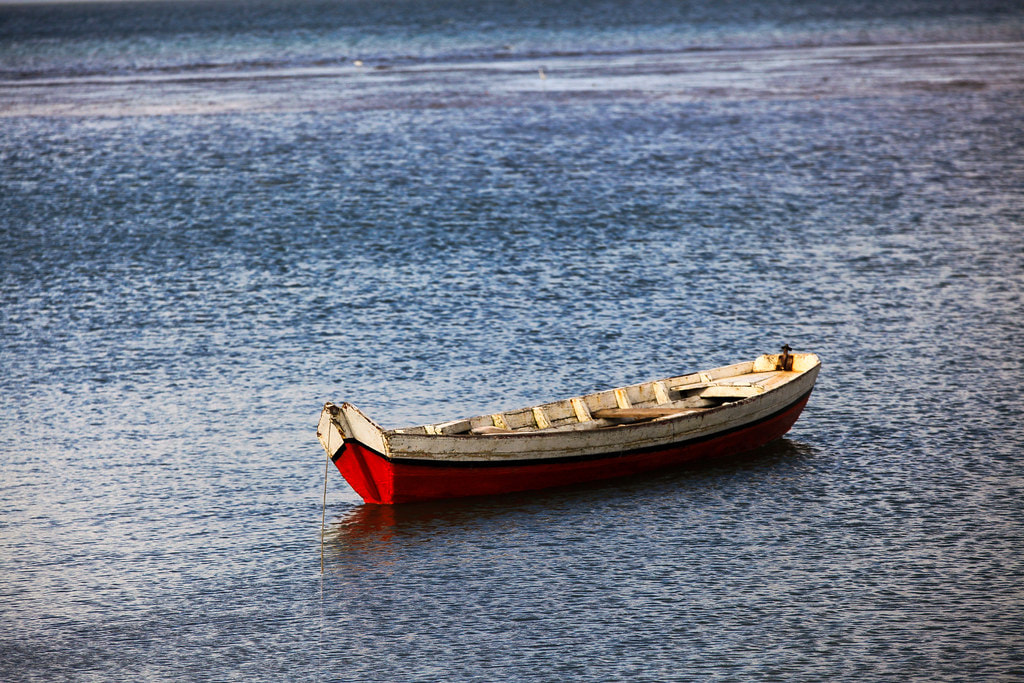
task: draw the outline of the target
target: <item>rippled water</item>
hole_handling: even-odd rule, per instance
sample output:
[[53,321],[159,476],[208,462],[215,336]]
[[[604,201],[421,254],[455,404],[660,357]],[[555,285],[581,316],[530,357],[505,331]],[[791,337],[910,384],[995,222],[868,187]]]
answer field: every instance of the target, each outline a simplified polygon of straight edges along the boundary
[[[420,3],[380,15],[376,3],[288,6],[271,2],[0,8],[0,678],[7,680],[943,680],[1014,680],[1024,676],[1023,402],[1017,390],[1024,368],[1024,18],[1013,4],[846,4],[582,5],[559,10],[527,4]],[[742,458],[610,483],[496,498],[392,507],[364,506],[335,471],[328,471],[325,536],[320,539],[325,457],[313,433],[323,400],[351,400],[388,427],[487,412],[750,358],[784,344],[820,354],[824,370],[806,412],[788,437]]]

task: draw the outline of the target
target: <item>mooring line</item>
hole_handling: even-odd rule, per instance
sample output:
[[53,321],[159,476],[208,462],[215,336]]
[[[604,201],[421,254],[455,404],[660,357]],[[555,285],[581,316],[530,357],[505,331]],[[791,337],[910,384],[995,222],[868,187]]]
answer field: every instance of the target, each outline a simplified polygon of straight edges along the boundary
[[321,544],[320,551],[321,569],[319,580],[320,623],[319,634],[319,643],[317,660],[318,666],[318,681],[323,680],[323,642],[325,622],[324,599],[324,559],[326,504],[327,482],[329,476],[331,431],[329,428],[327,436],[328,453],[325,459],[325,471],[322,501],[321,534]]
[[327,436],[327,454],[325,460],[325,471],[323,491],[322,504],[321,535],[320,559],[321,561],[321,578],[324,572],[324,545],[325,527],[326,505],[327,483],[329,475],[330,458],[331,452],[330,448],[331,442],[331,435],[332,431],[329,426]]

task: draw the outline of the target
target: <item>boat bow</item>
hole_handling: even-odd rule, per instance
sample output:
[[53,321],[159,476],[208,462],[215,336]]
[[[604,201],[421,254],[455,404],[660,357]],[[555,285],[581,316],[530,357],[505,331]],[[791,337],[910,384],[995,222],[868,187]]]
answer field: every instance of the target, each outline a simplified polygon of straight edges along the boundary
[[385,430],[350,403],[343,403],[340,407],[328,402],[322,410],[318,426],[317,435],[329,457],[335,458],[337,453],[348,443],[354,441],[387,458],[391,454]]

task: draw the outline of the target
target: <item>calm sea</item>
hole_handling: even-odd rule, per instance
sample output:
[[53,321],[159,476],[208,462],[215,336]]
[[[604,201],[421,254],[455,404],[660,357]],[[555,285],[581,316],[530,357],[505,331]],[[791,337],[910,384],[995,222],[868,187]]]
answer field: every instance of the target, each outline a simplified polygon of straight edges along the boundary
[[[406,1],[225,1],[0,5],[0,680],[763,681],[1024,681],[1024,6],[1012,0]],[[350,400],[387,427],[462,417],[748,359],[786,344],[821,355],[824,370],[805,414],[786,438],[741,458],[611,483],[512,496],[390,508],[363,505],[333,468],[328,473],[314,430],[322,402]]]

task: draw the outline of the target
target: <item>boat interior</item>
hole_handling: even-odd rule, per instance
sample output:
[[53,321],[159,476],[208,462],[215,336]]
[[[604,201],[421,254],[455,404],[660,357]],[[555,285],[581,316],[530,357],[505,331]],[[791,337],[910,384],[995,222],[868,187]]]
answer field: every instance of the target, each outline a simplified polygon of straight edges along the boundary
[[818,359],[811,354],[791,354],[786,346],[781,354],[769,354],[752,361],[706,371],[612,389],[524,408],[450,421],[392,430],[397,433],[460,436],[472,436],[611,428],[633,423],[668,419],[684,414],[698,412],[758,395],[787,382],[813,365]]

